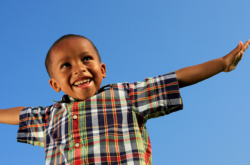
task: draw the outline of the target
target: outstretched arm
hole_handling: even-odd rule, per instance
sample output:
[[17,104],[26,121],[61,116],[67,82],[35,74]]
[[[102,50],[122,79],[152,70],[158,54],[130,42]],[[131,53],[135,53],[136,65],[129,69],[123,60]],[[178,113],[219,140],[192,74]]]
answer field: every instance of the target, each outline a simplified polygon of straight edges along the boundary
[[4,109],[0,109],[0,123],[6,124],[17,125],[19,124],[19,115],[22,110],[25,107],[14,107],[16,108]]
[[238,46],[232,51],[224,57],[220,58],[201,64],[180,69],[176,71],[176,73],[180,88],[194,84],[204,80],[217,74],[223,71],[225,72],[229,72],[235,69],[238,63],[242,58],[243,54],[248,47],[250,43],[250,39],[244,44],[240,41]]

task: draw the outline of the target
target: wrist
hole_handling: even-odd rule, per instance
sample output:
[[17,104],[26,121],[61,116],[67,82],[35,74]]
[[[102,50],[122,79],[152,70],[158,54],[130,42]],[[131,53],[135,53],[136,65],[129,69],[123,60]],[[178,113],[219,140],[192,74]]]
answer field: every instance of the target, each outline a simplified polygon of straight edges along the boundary
[[219,60],[221,64],[220,63],[221,68],[220,66],[220,72],[225,72],[226,68],[226,61],[224,57],[220,57],[222,58],[219,58]]

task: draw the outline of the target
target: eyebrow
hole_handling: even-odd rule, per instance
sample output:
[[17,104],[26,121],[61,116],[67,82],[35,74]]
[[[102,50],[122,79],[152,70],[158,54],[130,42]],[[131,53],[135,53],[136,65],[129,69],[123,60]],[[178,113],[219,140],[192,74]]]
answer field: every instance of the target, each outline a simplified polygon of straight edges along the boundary
[[79,56],[81,56],[90,55],[91,53],[86,51],[79,54]]
[[[88,55],[91,55],[91,53],[86,51],[79,54],[80,57]],[[68,61],[66,60],[70,58],[68,57],[64,57],[66,58],[60,59],[57,63],[57,65],[63,61]]]
[[66,58],[61,59],[57,62],[57,66],[61,63],[63,62],[61,61],[68,61],[66,60],[70,58],[68,57],[64,57]]

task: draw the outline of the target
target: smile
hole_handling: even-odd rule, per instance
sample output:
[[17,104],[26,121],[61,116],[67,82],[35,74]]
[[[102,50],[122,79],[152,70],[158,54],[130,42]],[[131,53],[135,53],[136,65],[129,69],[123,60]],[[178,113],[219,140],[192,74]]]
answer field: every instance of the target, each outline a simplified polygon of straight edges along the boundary
[[74,83],[73,85],[76,86],[80,86],[84,84],[88,83],[92,80],[90,79],[84,79],[86,80],[81,80]]

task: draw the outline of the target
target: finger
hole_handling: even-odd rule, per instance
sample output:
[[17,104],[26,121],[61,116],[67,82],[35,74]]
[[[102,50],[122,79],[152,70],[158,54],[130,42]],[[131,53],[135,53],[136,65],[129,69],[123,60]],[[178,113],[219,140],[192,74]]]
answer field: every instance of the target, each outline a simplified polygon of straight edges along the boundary
[[237,55],[230,67],[228,71],[231,71],[235,69],[238,64],[241,60],[243,56],[243,52],[244,53],[242,49]]
[[242,49],[236,57],[237,58],[240,60],[242,59],[244,52]]
[[232,66],[236,67],[241,59],[242,59],[244,52],[242,51],[240,51],[237,55],[232,65]]
[[243,51],[244,51],[248,48],[250,43],[250,39],[244,43],[243,47]]

